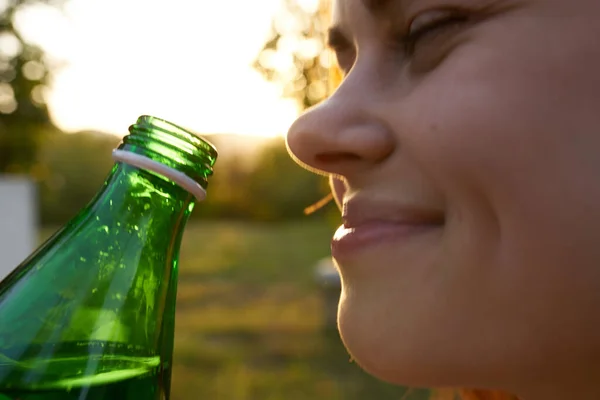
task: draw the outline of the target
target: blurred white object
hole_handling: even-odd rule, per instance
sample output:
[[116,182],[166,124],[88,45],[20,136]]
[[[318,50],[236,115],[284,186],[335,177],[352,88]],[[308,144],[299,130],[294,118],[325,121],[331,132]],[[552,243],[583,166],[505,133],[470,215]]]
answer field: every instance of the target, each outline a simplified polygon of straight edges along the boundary
[[329,256],[320,260],[316,265],[316,278],[318,282],[322,285],[340,287],[341,282],[339,274],[337,269],[334,265],[332,260]]
[[37,243],[38,228],[37,217],[37,195],[34,182],[26,177],[6,175],[0,175],[0,280],[6,276],[34,250]]
[[324,324],[326,329],[335,329],[337,326],[337,318],[338,306],[341,290],[341,278],[337,269],[333,263],[331,256],[320,260],[315,267],[315,277],[317,282],[320,287],[324,310]]

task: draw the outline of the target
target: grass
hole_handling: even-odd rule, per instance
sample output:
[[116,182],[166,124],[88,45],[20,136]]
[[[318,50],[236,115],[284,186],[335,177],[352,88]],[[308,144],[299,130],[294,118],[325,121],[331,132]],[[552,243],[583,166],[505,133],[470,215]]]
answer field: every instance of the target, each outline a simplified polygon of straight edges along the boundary
[[[308,218],[306,221],[276,225],[265,225],[231,222],[192,223],[187,227],[181,249],[176,336],[172,388],[172,400],[222,399],[227,400],[319,400],[323,399],[366,400],[404,399],[406,390],[383,383],[369,376],[351,362],[336,332],[325,325],[325,304],[319,286],[314,279],[314,264],[327,255],[332,228]],[[424,393],[416,393],[411,399],[424,399]]]

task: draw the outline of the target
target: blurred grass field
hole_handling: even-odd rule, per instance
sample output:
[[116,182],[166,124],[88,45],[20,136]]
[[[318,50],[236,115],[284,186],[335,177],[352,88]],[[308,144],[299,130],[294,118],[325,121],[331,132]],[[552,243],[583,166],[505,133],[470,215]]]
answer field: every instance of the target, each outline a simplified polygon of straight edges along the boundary
[[323,223],[308,219],[302,222],[262,225],[238,222],[189,223],[184,236],[181,252],[172,394],[172,400],[222,399],[227,400],[302,400],[341,399],[350,400],[425,399],[424,393],[413,393],[407,398],[405,389],[383,383],[369,376],[352,363],[336,332],[325,327],[324,304],[314,277],[314,264],[328,254],[332,228]]

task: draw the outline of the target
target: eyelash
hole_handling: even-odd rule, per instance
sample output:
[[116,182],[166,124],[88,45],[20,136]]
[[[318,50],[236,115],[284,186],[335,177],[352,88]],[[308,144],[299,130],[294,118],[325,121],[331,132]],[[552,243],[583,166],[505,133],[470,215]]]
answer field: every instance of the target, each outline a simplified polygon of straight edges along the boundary
[[404,50],[405,54],[410,56],[414,54],[416,46],[417,46],[419,41],[428,35],[432,34],[439,30],[445,29],[468,22],[468,16],[457,12],[450,12],[449,10],[447,16],[436,19],[416,29],[415,31],[401,34],[398,40]]

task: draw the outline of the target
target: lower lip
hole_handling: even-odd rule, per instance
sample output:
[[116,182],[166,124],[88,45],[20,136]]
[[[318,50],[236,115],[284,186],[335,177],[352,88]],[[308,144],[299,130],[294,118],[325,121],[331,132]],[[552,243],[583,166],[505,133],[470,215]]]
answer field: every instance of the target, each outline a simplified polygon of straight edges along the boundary
[[336,231],[331,244],[332,256],[337,259],[348,257],[367,248],[386,243],[392,242],[397,245],[404,244],[417,236],[439,230],[442,226],[438,224],[407,224],[395,223],[377,222],[353,228],[347,228],[343,225]]

